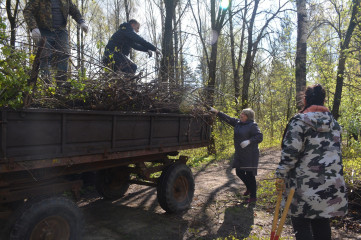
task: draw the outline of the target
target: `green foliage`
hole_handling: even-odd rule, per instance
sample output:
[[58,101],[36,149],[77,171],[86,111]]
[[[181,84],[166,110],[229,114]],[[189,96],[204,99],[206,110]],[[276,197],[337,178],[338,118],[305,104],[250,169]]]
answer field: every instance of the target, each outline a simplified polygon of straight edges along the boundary
[[[79,79],[70,79],[66,80],[71,84],[73,91],[71,92],[73,93],[68,96],[69,100],[76,100],[81,101],[79,100],[86,101],[84,100],[88,97],[89,93],[88,91],[85,91],[87,86],[86,85],[87,78],[86,77],[82,77]],[[80,76],[81,76],[80,72],[79,75]]]
[[272,173],[267,176],[265,176],[265,179],[258,182],[257,194],[258,204],[264,208],[267,209],[273,208],[275,206],[277,198],[276,193],[277,192],[275,186],[275,178],[274,173]]
[[359,158],[347,159],[346,159],[343,161],[344,165],[344,174],[345,180],[347,184],[349,189],[352,189],[361,188],[361,157],[357,157]]
[[348,141],[348,145],[344,145],[342,146],[343,158],[350,159],[356,159],[361,156],[361,142],[353,139],[349,139]]
[[353,189],[361,188],[361,142],[352,139],[348,146],[344,146],[343,149],[343,157],[344,173],[345,181],[347,182],[348,188]]
[[345,88],[343,97],[344,95],[342,102],[342,115],[340,119],[338,120],[339,122],[342,126],[344,131],[346,131],[346,137],[349,138],[353,135],[361,137],[360,135],[361,131],[361,105],[359,104],[361,101],[361,95],[349,88]]
[[213,156],[209,156],[207,153],[207,149],[199,149],[195,150],[190,150],[184,151],[184,154],[192,156],[188,162],[189,165],[193,167],[197,167],[202,166],[202,165],[213,161],[216,158]]
[[0,107],[6,107],[17,108],[22,106],[23,100],[23,94],[26,92],[31,91],[27,85],[27,83],[29,68],[26,63],[27,56],[24,51],[14,49],[10,46],[9,46],[7,41],[8,37],[5,33],[6,26],[2,17],[0,17],[0,54],[1,58],[0,63]]
[[[223,237],[219,237],[214,240],[268,240],[271,238],[267,237],[261,237],[256,233],[252,233],[254,234],[250,234],[247,238],[237,238],[239,237],[232,235],[234,234],[231,234],[228,236],[224,238]],[[279,239],[281,240],[288,239],[290,238],[285,238],[281,236]],[[262,227],[258,226],[256,226],[260,228]],[[255,227],[254,225],[253,227]]]
[[225,238],[221,237],[216,238],[216,240],[239,240],[239,238],[237,238],[237,237],[233,235],[230,235],[226,237]]

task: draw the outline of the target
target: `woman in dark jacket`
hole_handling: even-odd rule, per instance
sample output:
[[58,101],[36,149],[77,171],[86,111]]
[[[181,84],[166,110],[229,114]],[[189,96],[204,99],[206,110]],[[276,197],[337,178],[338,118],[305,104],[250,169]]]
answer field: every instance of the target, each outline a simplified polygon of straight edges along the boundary
[[246,196],[250,195],[250,198],[246,201],[249,203],[257,201],[257,193],[256,195],[257,188],[256,179],[259,157],[259,152],[258,145],[263,139],[263,135],[260,130],[257,124],[254,120],[255,114],[253,110],[249,108],[243,109],[240,115],[240,119],[234,118],[231,117],[222,112],[220,112],[213,108],[211,108],[210,112],[216,113],[219,118],[234,127],[234,140],[235,154],[233,163],[232,167],[236,169],[236,173],[239,178],[243,181],[246,187],[246,192],[242,195]]

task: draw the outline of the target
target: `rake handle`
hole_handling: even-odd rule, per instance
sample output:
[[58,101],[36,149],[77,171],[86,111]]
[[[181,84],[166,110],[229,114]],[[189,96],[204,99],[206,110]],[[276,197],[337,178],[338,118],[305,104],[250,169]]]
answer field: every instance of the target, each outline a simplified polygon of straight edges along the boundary
[[289,193],[287,199],[284,211],[283,212],[279,225],[277,229],[276,235],[274,239],[274,240],[278,240],[281,234],[283,226],[285,222],[288,211],[294,194],[295,190],[294,188],[291,188]]
[[277,225],[278,218],[280,206],[282,198],[282,191],[278,191],[276,206],[273,220],[271,234],[270,240],[274,240],[275,234],[276,229]]

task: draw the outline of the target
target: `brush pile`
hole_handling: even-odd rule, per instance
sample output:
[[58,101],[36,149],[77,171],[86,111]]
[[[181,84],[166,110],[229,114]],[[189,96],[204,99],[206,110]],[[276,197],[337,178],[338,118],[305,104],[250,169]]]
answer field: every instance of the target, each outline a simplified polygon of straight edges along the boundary
[[40,82],[32,95],[31,100],[27,107],[44,108],[71,109],[97,110],[112,111],[127,111],[169,113],[178,113],[201,114],[207,111],[205,101],[205,91],[187,86],[182,86],[175,84],[163,83],[156,80],[145,82],[139,75],[131,76],[120,73],[109,72],[98,75],[97,79],[78,81],[74,80],[60,86],[56,86],[56,84],[48,85]]

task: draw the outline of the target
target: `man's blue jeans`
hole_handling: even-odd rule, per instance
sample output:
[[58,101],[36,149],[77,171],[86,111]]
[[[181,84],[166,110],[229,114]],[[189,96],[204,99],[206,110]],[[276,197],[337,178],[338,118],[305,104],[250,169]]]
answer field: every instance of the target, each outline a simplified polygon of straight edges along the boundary
[[50,77],[50,69],[56,70],[56,77],[55,77],[57,81],[66,81],[67,72],[68,68],[68,62],[70,54],[70,47],[68,38],[68,34],[67,30],[58,30],[52,31],[44,29],[40,29],[42,37],[46,37],[47,41],[46,40],[45,46],[42,52],[40,60],[40,69],[42,73],[46,76]]

